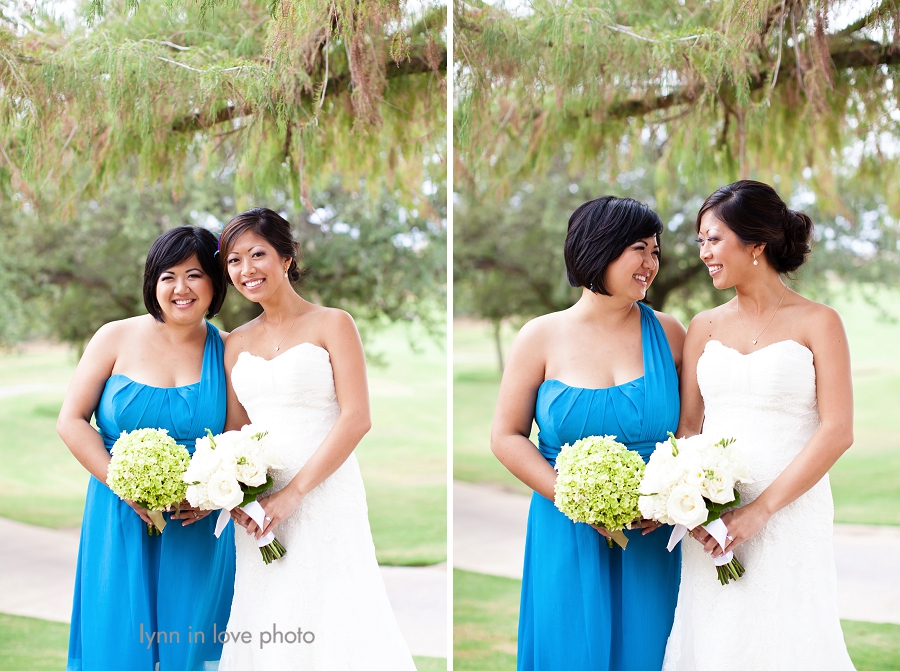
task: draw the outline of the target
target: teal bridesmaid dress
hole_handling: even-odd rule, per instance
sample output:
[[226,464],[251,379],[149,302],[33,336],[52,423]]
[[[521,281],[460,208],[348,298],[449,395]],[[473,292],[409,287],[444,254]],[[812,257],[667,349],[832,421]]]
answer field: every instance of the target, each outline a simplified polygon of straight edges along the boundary
[[[670,554],[665,548],[669,533],[664,527],[642,537],[640,530],[627,531],[628,549],[608,548],[605,538],[587,524],[572,522],[547,499],[534,492],[528,518],[518,637],[518,671],[660,671],[674,615],[680,575],[680,546]],[[616,387],[597,389],[576,388],[552,379],[543,382],[537,393],[535,416],[539,429],[539,451],[553,465],[562,445],[590,435],[611,435],[648,461],[657,441],[665,440],[667,431],[676,431],[680,409],[677,374],[666,335],[651,309],[640,303],[644,376]]]
[[[215,634],[226,629],[234,589],[235,555],[232,523],[218,539],[214,536],[216,513],[183,528],[180,519],[167,524],[162,535],[148,536],[146,525],[130,507],[102,483],[92,476],[88,486],[81,532],[70,633],[67,671],[156,671],[181,671],[206,671],[216,668],[222,647]],[[164,428],[192,453],[195,439],[205,434],[206,427],[218,434],[225,428],[226,390],[223,362],[224,345],[216,327],[208,323],[200,382],[170,389],[141,384],[117,373],[107,380],[94,416],[108,451],[122,432],[143,428]]]

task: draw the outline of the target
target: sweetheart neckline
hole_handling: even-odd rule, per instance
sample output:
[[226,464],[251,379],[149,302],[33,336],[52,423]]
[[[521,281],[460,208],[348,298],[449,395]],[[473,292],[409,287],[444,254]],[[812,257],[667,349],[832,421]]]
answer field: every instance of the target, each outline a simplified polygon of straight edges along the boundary
[[738,354],[743,357],[745,357],[753,355],[780,344],[788,343],[792,343],[805,350],[813,356],[813,352],[807,347],[792,339],[788,339],[772,343],[752,352],[744,353],[737,349],[726,345],[717,339],[709,339],[704,347],[703,353],[705,354],[707,348],[710,343],[716,343],[725,349],[729,350]]
[[273,361],[285,355],[292,350],[297,349],[305,345],[324,351],[330,358],[330,354],[327,349],[310,342],[302,342],[288,348],[278,355],[270,359],[257,355],[245,350],[239,353],[238,357],[239,359],[241,355],[246,354],[251,357],[264,361],[269,362]]

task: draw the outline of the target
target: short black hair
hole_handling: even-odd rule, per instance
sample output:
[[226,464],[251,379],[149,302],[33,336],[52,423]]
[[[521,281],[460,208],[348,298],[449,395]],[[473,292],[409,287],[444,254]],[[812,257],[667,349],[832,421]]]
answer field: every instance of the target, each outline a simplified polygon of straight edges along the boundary
[[143,286],[143,299],[147,310],[157,321],[164,322],[160,305],[156,297],[157,282],[162,273],[188,260],[192,255],[196,255],[203,271],[209,277],[213,287],[213,297],[207,313],[207,319],[215,316],[221,308],[225,298],[227,287],[219,264],[216,258],[218,243],[216,237],[209,231],[203,228],[186,225],[171,229],[157,238],[151,246],[145,264]]
[[588,287],[591,291],[604,295],[611,295],[604,285],[605,271],[630,245],[641,239],[656,236],[658,242],[664,227],[658,215],[646,205],[632,199],[609,196],[605,196],[584,203],[575,210],[569,220],[564,253],[568,280],[571,286]]

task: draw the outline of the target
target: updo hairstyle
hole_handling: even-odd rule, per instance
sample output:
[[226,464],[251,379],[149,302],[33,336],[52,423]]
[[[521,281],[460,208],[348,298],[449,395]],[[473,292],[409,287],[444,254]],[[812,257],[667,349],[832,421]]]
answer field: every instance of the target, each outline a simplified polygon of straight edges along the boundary
[[647,206],[630,198],[606,196],[585,202],[575,210],[569,219],[567,236],[565,241],[564,254],[569,284],[575,287],[588,287],[593,293],[611,296],[604,283],[606,268],[621,255],[629,246],[642,239],[655,236],[658,242],[664,227],[658,215]]
[[814,224],[807,214],[789,209],[773,188],[767,184],[751,180],[742,180],[721,188],[708,197],[699,211],[696,220],[696,229],[699,233],[701,218],[709,210],[730,228],[745,245],[765,243],[764,254],[775,270],[781,274],[793,272],[802,266],[811,250],[810,243]]
[[263,238],[274,248],[281,258],[290,258],[291,262],[287,272],[290,283],[297,283],[302,279],[305,273],[299,269],[298,263],[302,258],[298,242],[294,239],[290,224],[276,212],[267,208],[254,208],[237,215],[227,223],[219,240],[220,257],[227,281],[232,283],[227,271],[227,257],[236,240],[247,231],[251,231]]

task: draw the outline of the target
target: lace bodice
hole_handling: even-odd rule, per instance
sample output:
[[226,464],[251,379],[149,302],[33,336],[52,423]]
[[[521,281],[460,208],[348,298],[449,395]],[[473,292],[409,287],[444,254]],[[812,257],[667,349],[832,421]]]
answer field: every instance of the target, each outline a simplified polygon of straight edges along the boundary
[[336,396],[329,351],[310,343],[302,343],[269,360],[244,352],[240,354],[232,372],[232,384],[252,423],[269,432],[269,437],[277,446],[286,471],[295,471],[301,467],[316,449],[341,413]]
[[820,425],[816,397],[816,378],[812,351],[793,340],[780,341],[746,355],[711,339],[707,344],[697,364],[697,378],[705,405],[704,434],[738,438],[741,455],[751,469],[751,477],[758,482],[772,480],[796,457]]

